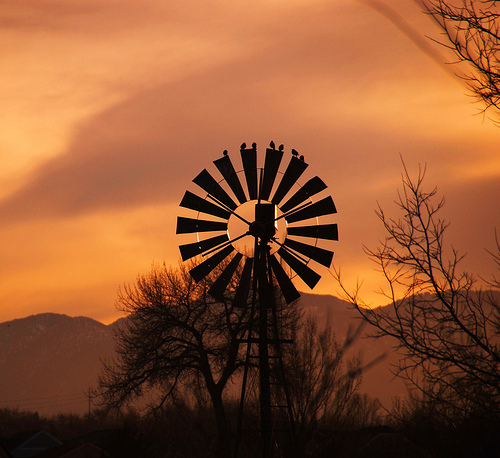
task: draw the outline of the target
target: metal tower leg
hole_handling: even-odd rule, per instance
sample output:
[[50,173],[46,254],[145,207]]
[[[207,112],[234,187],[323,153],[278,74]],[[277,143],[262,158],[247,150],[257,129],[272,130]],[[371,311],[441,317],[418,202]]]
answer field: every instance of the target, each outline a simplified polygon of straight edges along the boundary
[[[291,457],[296,449],[296,435],[293,411],[283,361],[282,345],[293,342],[282,338],[274,296],[274,288],[272,274],[269,265],[269,249],[265,243],[255,249],[253,310],[258,313],[258,336],[252,337],[252,327],[248,333],[246,356],[239,410],[237,440],[234,457],[238,458],[243,432],[244,403],[247,390],[248,374],[252,359],[258,359],[259,380],[260,452],[261,458]],[[289,452],[283,455],[283,449],[285,445]],[[252,310],[251,317],[255,316]]]
[[256,266],[256,273],[259,285],[259,341],[258,345],[259,351],[259,372],[260,402],[260,414],[262,458],[271,458],[272,430],[271,394],[270,379],[269,348],[268,331],[268,312],[272,307],[272,302],[271,298],[273,292],[268,281],[266,265],[267,261],[267,244],[260,243]]

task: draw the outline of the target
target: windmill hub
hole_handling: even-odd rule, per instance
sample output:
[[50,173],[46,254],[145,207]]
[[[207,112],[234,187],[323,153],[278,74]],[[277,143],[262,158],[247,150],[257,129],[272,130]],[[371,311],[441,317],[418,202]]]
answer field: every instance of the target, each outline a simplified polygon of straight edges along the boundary
[[229,218],[228,223],[228,234],[231,240],[241,234],[246,233],[249,235],[236,241],[233,245],[236,250],[243,255],[253,257],[254,243],[255,237],[265,243],[269,243],[272,253],[275,253],[279,248],[279,244],[273,242],[283,243],[286,237],[286,223],[284,219],[276,219],[282,215],[282,213],[277,206],[268,201],[250,200],[239,206]]
[[255,204],[255,221],[250,226],[250,233],[264,240],[268,240],[275,236],[277,229],[276,219],[277,211],[277,207],[271,203],[260,203]]
[[260,221],[255,221],[250,224],[249,231],[250,235],[254,236],[264,240],[270,240],[276,234],[276,229],[272,221],[271,224]]

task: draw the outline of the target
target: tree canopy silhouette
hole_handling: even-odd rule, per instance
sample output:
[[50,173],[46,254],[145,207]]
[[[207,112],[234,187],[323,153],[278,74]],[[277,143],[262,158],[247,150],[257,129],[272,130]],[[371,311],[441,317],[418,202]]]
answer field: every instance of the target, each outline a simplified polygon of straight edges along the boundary
[[228,423],[223,397],[227,383],[243,364],[239,349],[239,342],[248,326],[250,307],[233,307],[231,300],[215,300],[208,293],[210,279],[196,283],[189,274],[187,266],[183,265],[178,269],[155,266],[149,274],[139,276],[135,285],[127,286],[120,290],[116,306],[128,315],[116,332],[117,360],[106,362],[99,380],[100,393],[106,405],[117,408],[156,391],[157,397],[148,400],[151,409],[160,408],[168,401],[182,395],[196,395],[201,385],[209,395],[218,431],[217,448],[219,456],[229,456]]

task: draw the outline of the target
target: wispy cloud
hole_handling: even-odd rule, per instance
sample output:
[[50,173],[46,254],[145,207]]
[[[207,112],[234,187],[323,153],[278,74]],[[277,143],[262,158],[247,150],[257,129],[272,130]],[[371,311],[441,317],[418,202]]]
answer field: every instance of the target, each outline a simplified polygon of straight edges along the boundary
[[[45,294],[44,306],[57,296],[58,279],[63,282],[61,297],[83,295],[79,303],[91,302],[106,289],[110,310],[117,284],[134,279],[137,271],[149,267],[151,259],[177,263],[177,242],[175,238],[175,210],[186,188],[195,190],[190,180],[228,148],[238,167],[238,148],[242,141],[258,143],[261,152],[271,139],[306,155],[310,172],[325,180],[338,206],[341,237],[334,260],[354,275],[371,272],[371,264],[362,264],[361,244],[375,242],[380,235],[373,211],[376,201],[391,202],[398,183],[401,152],[410,168],[427,161],[430,181],[444,182],[448,201],[458,195],[485,227],[497,220],[488,214],[495,205],[494,181],[482,181],[497,150],[497,128],[477,122],[460,89],[420,49],[427,40],[407,26],[423,13],[403,2],[389,1],[391,25],[372,9],[353,1],[269,1],[258,5],[241,2],[187,2],[91,0],[69,2],[22,0],[0,4],[0,24],[7,47],[0,64],[0,95],[4,101],[0,118],[1,199],[0,204],[0,237],[9,244],[2,246],[3,269],[0,284],[2,306],[11,314],[20,303],[34,311],[33,298]],[[325,280],[316,290],[327,294],[333,286]],[[464,179],[469,162],[476,179]],[[466,184],[475,187],[470,199],[462,189]],[[449,216],[464,217],[455,207]],[[445,180],[453,169],[455,180]],[[403,31],[412,41],[400,39]]]

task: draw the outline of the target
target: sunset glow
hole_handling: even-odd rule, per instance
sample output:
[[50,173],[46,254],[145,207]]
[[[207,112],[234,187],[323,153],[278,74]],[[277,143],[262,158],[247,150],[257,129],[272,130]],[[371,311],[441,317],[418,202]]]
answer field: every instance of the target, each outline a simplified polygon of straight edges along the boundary
[[[304,154],[312,172],[325,181],[338,209],[339,241],[334,244],[334,265],[340,268],[348,285],[364,279],[363,296],[373,307],[384,301],[374,293],[381,281],[361,248],[363,244],[372,247],[385,236],[374,212],[378,201],[390,214],[401,182],[402,157],[411,175],[416,176],[419,164],[427,166],[426,184],[447,198],[443,215],[450,222],[449,241],[467,256],[462,267],[486,276],[494,269],[484,249],[494,248],[494,229],[499,227],[500,165],[498,150],[500,128],[480,112],[481,106],[473,103],[463,84],[421,50],[409,37],[367,2],[350,0],[245,2],[185,2],[93,0],[22,1],[1,3],[0,118],[0,322],[45,311],[88,316],[107,323],[120,317],[113,304],[119,287],[148,271],[153,263],[178,264],[181,239],[174,234],[179,203],[185,190],[193,188],[192,179],[226,150],[237,158],[241,142],[258,142],[260,157],[271,139]],[[423,36],[439,37],[439,32],[413,1],[387,0],[386,4]],[[337,295],[339,290],[326,268],[317,268],[322,278],[313,293]],[[450,62],[454,58],[428,40]],[[297,282],[298,289],[308,291],[306,286]]]

